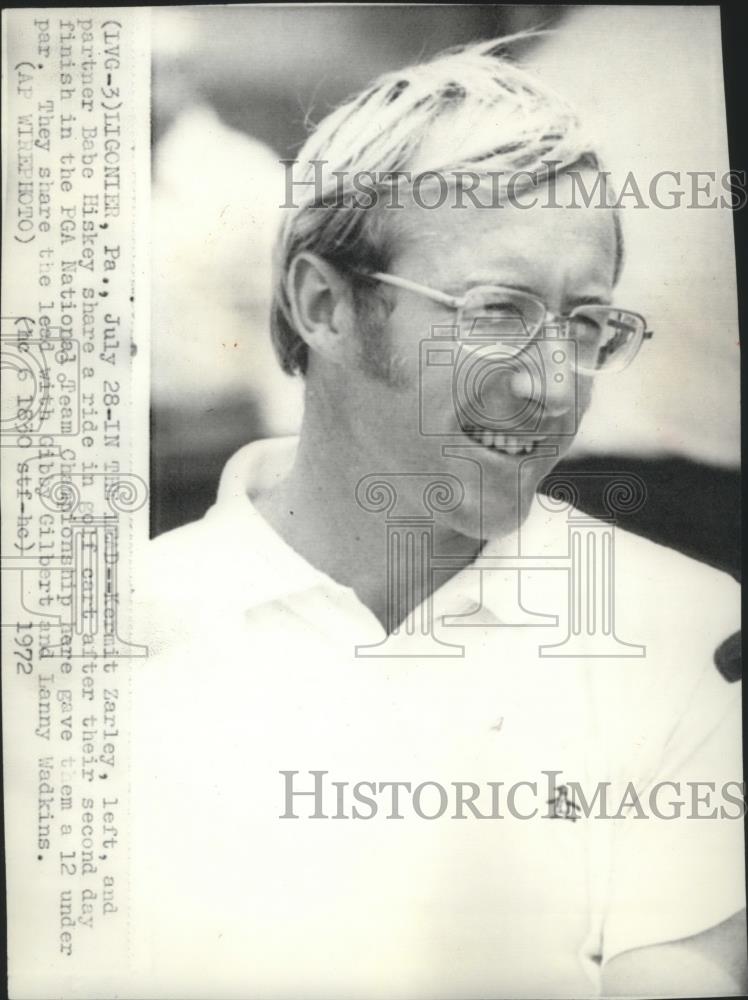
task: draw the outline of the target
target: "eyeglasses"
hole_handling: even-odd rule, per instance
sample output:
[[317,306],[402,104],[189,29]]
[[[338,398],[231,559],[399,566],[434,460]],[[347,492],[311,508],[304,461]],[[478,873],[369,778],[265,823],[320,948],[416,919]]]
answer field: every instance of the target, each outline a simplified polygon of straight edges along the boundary
[[454,296],[403,278],[381,272],[372,272],[361,276],[416,293],[457,311],[456,326],[468,340],[500,342],[510,355],[520,354],[543,333],[545,338],[564,337],[576,345],[571,362],[575,370],[586,375],[612,374],[624,370],[633,360],[645,339],[651,339],[653,335],[643,316],[634,312],[600,304],[580,305],[563,315],[551,313],[540,299],[531,294],[500,286],[483,286],[472,288],[463,296]]

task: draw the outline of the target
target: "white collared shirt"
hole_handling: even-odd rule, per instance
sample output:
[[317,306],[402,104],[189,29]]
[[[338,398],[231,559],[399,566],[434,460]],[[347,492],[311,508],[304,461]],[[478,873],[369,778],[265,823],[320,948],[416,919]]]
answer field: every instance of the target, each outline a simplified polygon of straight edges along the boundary
[[[615,528],[615,634],[646,655],[602,657],[592,636],[586,655],[556,656],[569,632],[568,514],[535,504],[520,534],[524,555],[558,559],[558,569],[464,569],[433,594],[434,636],[461,655],[422,655],[422,636],[403,632],[386,642],[385,630],[353,592],[310,565],[272,530],[248,498],[289,469],[295,443],[288,441],[253,443],[235,456],[224,471],[216,504],[203,519],[155,540],[149,582],[149,640],[156,655],[141,668],[135,688],[133,740],[133,888],[145,989],[163,987],[193,996],[300,997],[595,996],[601,963],[628,949],[687,937],[720,923],[745,906],[742,822],[736,818],[692,819],[691,782],[714,782],[711,807],[729,806],[718,790],[742,779],[739,685],[724,681],[713,664],[715,646],[738,628],[738,588],[727,575]],[[617,813],[628,781],[636,787],[647,816],[551,818],[547,792],[575,780],[590,801],[601,782],[608,782],[608,815]],[[658,819],[648,806],[647,792],[664,780],[681,784],[656,800],[663,814],[680,797],[682,818]],[[414,811],[411,793],[422,782],[421,813],[440,811],[439,785],[450,795],[445,814],[430,821]],[[456,803],[455,784],[476,784],[478,817]],[[390,819],[391,787],[375,792],[384,782],[408,782],[411,792],[401,789],[401,819]],[[355,799],[353,786],[373,782],[376,816]],[[516,554],[516,536],[486,545],[481,555]],[[318,779],[322,793],[291,798],[298,819],[283,817],[288,789],[312,792]],[[319,800],[327,818],[309,818]]]

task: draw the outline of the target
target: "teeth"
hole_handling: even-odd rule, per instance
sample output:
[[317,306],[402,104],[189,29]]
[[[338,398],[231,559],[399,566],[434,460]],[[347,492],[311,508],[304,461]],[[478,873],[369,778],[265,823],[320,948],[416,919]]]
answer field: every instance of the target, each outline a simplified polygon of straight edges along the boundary
[[479,444],[513,456],[524,454],[530,454],[538,443],[544,439],[523,437],[493,431],[473,426],[465,429],[469,436]]

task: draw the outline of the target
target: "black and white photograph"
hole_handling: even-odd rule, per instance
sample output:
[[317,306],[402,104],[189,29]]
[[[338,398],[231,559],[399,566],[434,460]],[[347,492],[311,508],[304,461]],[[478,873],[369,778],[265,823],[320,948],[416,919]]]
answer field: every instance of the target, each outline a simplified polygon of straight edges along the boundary
[[737,996],[748,990],[742,713],[740,514],[740,344],[735,232],[748,203],[748,180],[736,153],[730,78],[736,20],[726,5],[276,4],[7,9],[3,12],[3,477],[3,707],[9,995],[20,1000],[412,1000]]

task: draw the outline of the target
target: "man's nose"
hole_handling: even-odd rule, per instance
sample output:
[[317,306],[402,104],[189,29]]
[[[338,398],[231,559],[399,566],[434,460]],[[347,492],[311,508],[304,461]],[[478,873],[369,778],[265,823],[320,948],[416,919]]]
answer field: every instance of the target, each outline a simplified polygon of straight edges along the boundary
[[517,398],[537,403],[549,416],[560,416],[568,412],[574,406],[575,392],[575,373],[572,361],[571,345],[561,340],[540,340],[533,344],[524,352],[515,358],[508,386]]

